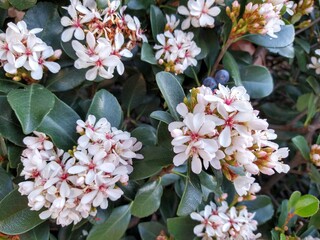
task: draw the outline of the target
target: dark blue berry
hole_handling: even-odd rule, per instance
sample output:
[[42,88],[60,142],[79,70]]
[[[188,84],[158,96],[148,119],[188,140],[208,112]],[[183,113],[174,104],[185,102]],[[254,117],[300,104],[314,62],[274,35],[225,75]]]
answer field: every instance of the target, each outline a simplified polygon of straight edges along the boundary
[[229,81],[230,75],[229,77],[229,72],[223,69],[218,71],[217,71],[215,75],[216,82],[219,84],[219,83],[223,85],[224,85]]
[[216,80],[212,77],[206,77],[203,81],[203,85],[207,87],[210,87],[212,91],[213,90],[217,88],[217,84]]

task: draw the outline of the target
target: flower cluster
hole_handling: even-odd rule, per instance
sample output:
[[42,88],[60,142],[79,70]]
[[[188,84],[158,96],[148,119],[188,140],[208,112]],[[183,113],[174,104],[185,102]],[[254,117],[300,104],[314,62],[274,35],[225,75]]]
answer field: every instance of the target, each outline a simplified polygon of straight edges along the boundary
[[218,88],[214,92],[208,87],[204,86],[191,90],[191,95],[189,99],[185,99],[183,103],[178,104],[177,109],[178,113],[182,116],[183,121],[177,121],[169,124],[169,130],[173,138],[172,143],[174,152],[177,154],[173,159],[174,165],[179,166],[183,164],[191,157],[191,168],[194,173],[199,174],[202,170],[202,165],[206,170],[210,165],[216,169],[221,169],[226,177],[233,182],[237,192],[241,196],[248,194],[253,194],[260,190],[259,184],[254,183],[255,179],[252,175],[256,175],[260,173],[271,175],[275,173],[288,172],[289,166],[279,160],[288,156],[288,148],[280,148],[276,143],[272,142],[277,137],[273,130],[269,129],[267,121],[258,117],[259,112],[253,109],[246,91],[243,86],[229,88],[219,84]]
[[44,207],[46,210],[40,213],[40,218],[43,219],[51,218],[56,219],[57,224],[64,226],[71,224],[72,222],[77,223],[83,218],[90,216],[95,216],[97,206],[105,210],[108,206],[108,202],[117,200],[122,196],[123,192],[115,183],[127,184],[129,178],[128,174],[132,173],[132,158],[143,158],[142,155],[136,153],[143,145],[134,138],[128,133],[111,127],[107,119],[103,118],[96,122],[96,118],[92,115],[89,115],[88,120],[84,123],[81,119],[77,121],[77,131],[82,135],[78,140],[78,146],[68,153],[54,146],[53,144],[44,133],[34,132],[35,136],[23,138],[27,148],[23,151],[21,159],[23,166],[21,174],[27,181],[19,183],[19,190],[22,195],[28,195],[28,204],[32,210],[38,211]]
[[194,212],[190,215],[192,219],[201,222],[201,224],[194,226],[194,234],[199,237],[202,237],[203,240],[209,240],[216,239],[220,240],[225,239],[233,240],[236,239],[240,239],[249,240],[258,239],[261,235],[260,233],[254,234],[257,229],[257,221],[253,220],[255,213],[250,213],[245,206],[241,206],[239,210],[233,206],[230,209],[226,201],[222,201],[220,206],[218,206],[212,202],[210,202],[210,205],[206,205],[203,211],[198,212]]
[[314,9],[314,0],[300,0],[299,2],[294,4],[293,8],[294,12],[299,14],[302,15],[306,15],[311,13]]
[[179,6],[178,9],[178,13],[187,17],[182,23],[181,29],[185,30],[186,29],[190,28],[190,25],[197,28],[200,27],[206,27],[213,28],[214,26],[215,19],[213,18],[219,15],[221,11],[219,7],[213,5],[215,2],[215,0],[189,0],[187,4],[188,7],[184,6]]
[[193,40],[194,34],[191,32],[186,33],[181,30],[175,29],[179,23],[175,18],[173,14],[171,17],[167,16],[167,20],[168,22],[165,27],[166,31],[163,33],[157,35],[157,41],[160,42],[153,47],[157,50],[155,57],[160,65],[164,66],[164,70],[170,72],[177,74],[183,73],[189,66],[196,66],[198,61],[194,58],[202,51],[196,44]]
[[121,1],[117,0],[110,3],[109,0],[107,9],[98,9],[96,1],[92,0],[83,1],[75,0],[71,0],[71,4],[66,9],[71,17],[63,16],[60,23],[66,28],[62,34],[62,41],[66,42],[71,40],[73,36],[80,41],[86,38],[86,42],[85,46],[77,40],[72,40],[72,46],[75,51],[79,59],[75,62],[75,67],[79,69],[91,67],[86,74],[86,79],[91,81],[96,79],[97,75],[107,79],[112,78],[115,68],[120,75],[124,73],[124,66],[120,58],[131,58],[133,54],[131,50],[136,46],[138,42],[147,41],[146,37],[143,33],[139,19],[124,13],[126,6],[120,7]]
[[281,19],[281,15],[280,10],[278,4],[274,5],[275,1],[271,1],[259,4],[248,3],[245,7],[244,13],[240,19],[238,18],[240,13],[240,5],[238,1],[234,1],[231,8],[229,7],[226,8],[226,13],[230,18],[232,22],[232,26],[231,37],[233,39],[237,38],[247,33],[254,34],[260,34],[264,35],[266,34],[274,38],[278,37],[274,34],[281,30],[281,25],[285,25],[284,21]]
[[316,144],[315,144],[311,146],[310,157],[311,162],[315,165],[315,166],[320,167],[320,145]]
[[28,30],[25,21],[21,21],[16,24],[9,22],[5,33],[0,33],[0,64],[4,69],[9,77],[12,77],[16,81],[23,79],[30,82],[42,79],[44,70],[48,70],[53,73],[57,73],[60,69],[60,65],[53,61],[58,59],[61,54],[61,50],[54,51],[54,50],[39,38],[35,35],[43,30],[39,28]]
[[276,11],[281,12],[281,10],[285,7],[287,13],[292,16],[294,14],[293,9],[294,5],[294,1],[282,0],[268,0],[265,2],[272,3],[275,7]]
[[320,49],[316,49],[318,50],[315,50],[315,54],[318,56],[315,56],[311,57],[311,64],[308,64],[308,67],[312,69],[315,69],[316,74],[320,75]]

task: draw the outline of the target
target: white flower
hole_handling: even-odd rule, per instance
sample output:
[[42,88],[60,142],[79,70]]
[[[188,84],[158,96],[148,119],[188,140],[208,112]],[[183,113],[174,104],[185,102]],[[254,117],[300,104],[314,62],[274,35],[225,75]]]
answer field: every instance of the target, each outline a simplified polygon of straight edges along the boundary
[[213,28],[214,26],[214,17],[218,16],[220,13],[220,8],[215,6],[211,6],[216,2],[213,0],[189,0],[187,6],[188,4],[188,9],[184,6],[179,6],[178,8],[178,12],[183,15],[187,16],[187,17],[182,23],[182,24],[181,28],[184,30],[189,28],[190,27],[190,23],[195,27],[208,27]]
[[166,15],[166,19],[167,23],[166,24],[165,29],[171,31],[169,32],[173,32],[176,29],[180,22],[179,18],[178,21],[175,15]]
[[316,49],[318,50],[315,50],[315,54],[319,56],[317,57],[315,56],[311,57],[311,64],[308,64],[308,67],[312,69],[315,69],[316,74],[320,75],[320,49]]
[[264,29],[265,33],[274,38],[277,38],[277,34],[276,36],[275,33],[280,31],[281,29],[281,25],[285,25],[284,21],[280,19],[280,13],[276,12],[275,9],[274,5],[271,3],[264,3],[260,5],[259,10],[259,14],[263,16],[266,22],[264,26]]
[[245,175],[247,176],[238,176],[234,181],[234,183],[235,189],[239,196],[242,196],[247,194],[247,193],[250,189],[252,184],[254,183],[255,179],[256,178],[251,177],[250,174]]

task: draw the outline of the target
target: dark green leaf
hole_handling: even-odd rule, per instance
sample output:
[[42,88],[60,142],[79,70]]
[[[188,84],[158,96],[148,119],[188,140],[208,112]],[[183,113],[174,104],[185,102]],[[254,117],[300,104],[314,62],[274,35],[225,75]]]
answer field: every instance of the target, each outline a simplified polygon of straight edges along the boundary
[[308,108],[309,99],[315,96],[313,96],[314,94],[312,93],[308,93],[300,95],[298,99],[296,104],[297,110],[301,112]]
[[299,44],[302,49],[308,54],[310,53],[310,44],[309,42],[297,37],[295,39],[295,43]]
[[260,98],[268,96],[273,90],[273,80],[271,75],[267,68],[261,66],[251,65],[252,66],[247,66],[242,68],[240,72],[241,77],[243,86],[245,87],[247,91],[251,98]]
[[315,214],[316,214],[319,209],[319,201],[315,196],[308,194],[307,195],[303,195],[303,196],[299,198],[294,207],[295,209],[294,213],[299,216],[302,217],[309,217]]
[[295,137],[292,140],[292,141],[296,147],[301,153],[303,157],[307,160],[311,159],[310,158],[309,153],[310,153],[310,149],[306,140],[303,136],[300,135]]
[[107,236],[108,237],[112,237],[112,240],[119,240],[124,234],[127,228],[130,221],[131,216],[130,211],[130,207],[129,205],[125,205],[116,208],[113,210],[110,216],[107,220],[107,221],[101,224],[95,225],[92,228],[88,235],[87,240],[105,240]]
[[268,35],[249,35],[245,37],[245,39],[258,45],[269,48],[280,48],[285,47],[293,43],[295,37],[295,33],[293,25],[286,25],[281,27],[282,28],[280,32],[276,33],[277,37],[278,38],[273,38]]
[[320,85],[318,81],[312,76],[309,76],[306,80],[312,88],[315,93],[315,94],[319,95],[320,93]]
[[167,220],[167,224],[169,233],[173,235],[176,240],[182,240],[193,239],[193,236],[195,236],[193,232],[194,227],[200,223],[193,220],[188,216],[183,217],[170,218]]
[[157,143],[156,130],[156,129],[149,125],[144,125],[134,129],[131,133],[132,137],[134,137],[141,141],[144,146],[153,146]]
[[73,49],[71,41],[67,42],[60,41],[60,45],[62,48],[64,53],[68,55],[71,59],[75,60],[79,58],[77,56],[76,54],[74,49]]
[[156,80],[159,88],[165,100],[168,105],[169,110],[171,114],[176,120],[180,119],[179,115],[176,110],[176,106],[180,103],[184,101],[183,100],[185,96],[184,92],[180,84],[176,78],[170,73],[166,72],[160,72],[156,74]]
[[9,174],[1,167],[0,168],[0,201],[8,194],[12,191],[13,187],[11,179]]
[[259,225],[263,224],[272,218],[274,213],[274,209],[270,198],[268,196],[260,195],[255,199],[256,200],[242,202],[241,205],[243,205],[247,206],[249,212],[256,212],[254,219],[257,220]]
[[121,107],[117,99],[109,92],[103,89],[100,89],[95,95],[93,99],[87,114],[87,116],[90,114],[95,115],[97,119],[105,117],[109,122],[110,122],[111,126],[119,128],[121,124],[123,116]]
[[23,148],[17,146],[13,144],[9,144],[11,145],[8,145],[8,158],[10,165],[11,168],[17,168],[18,164],[22,161],[20,161],[22,150],[23,152]]
[[0,92],[4,93],[8,93],[9,92],[13,89],[15,89],[21,87],[25,87],[25,85],[21,83],[11,80],[7,79],[0,79]]
[[160,206],[161,198],[163,190],[162,186],[160,183],[161,180],[157,180],[159,181],[154,181],[146,184],[141,188],[139,190],[133,202],[131,210],[132,215],[136,216],[140,218],[146,217],[150,215],[156,211]]
[[49,228],[49,223],[48,221],[41,224],[29,231],[19,236],[20,238],[20,240],[48,240],[49,238],[50,229]]
[[[4,9],[8,9],[10,6],[10,4],[8,0],[0,0],[0,8]],[[2,14],[4,15],[4,13],[1,13]],[[4,10],[2,11],[4,12]],[[1,25],[0,27],[2,27]]]
[[30,230],[38,225],[44,221],[39,218],[39,211],[31,211],[28,205],[28,200],[26,196],[21,196],[21,195],[17,188],[8,194],[5,198],[1,200],[0,205],[0,232],[10,235],[22,234]]
[[33,6],[37,3],[37,0],[22,0],[24,1],[18,0],[9,0],[10,4],[16,8],[16,9],[21,10],[25,10],[32,7]]
[[128,3],[128,8],[135,10],[149,9],[150,5],[156,2],[153,0],[130,0]]
[[126,81],[123,87],[122,100],[122,106],[129,112],[133,109],[140,105],[143,101],[146,94],[146,84],[142,74],[135,74]]
[[163,231],[165,231],[165,227],[161,224],[157,222],[151,221],[153,222],[144,222],[139,224],[138,227],[140,235],[142,239],[143,240],[147,240],[156,239],[159,234],[160,236],[160,232]]
[[[44,30],[36,35],[41,38],[41,39],[54,49],[60,48],[60,35],[63,30],[63,27],[60,22],[60,17],[58,11],[58,5],[48,2],[39,2],[36,6],[26,12],[26,14],[24,17],[24,21],[27,23],[28,29],[37,28],[41,28]],[[27,2],[32,0],[25,1],[18,0],[16,1],[23,2]]]
[[56,146],[65,150],[71,149],[76,144],[76,140],[78,136],[76,132],[76,121],[80,119],[77,113],[71,108],[63,102],[57,98],[56,98],[54,107],[52,111],[46,116],[41,124],[37,130],[45,133],[49,135]]
[[157,61],[155,57],[155,54],[152,48],[149,43],[144,42],[142,46],[141,53],[141,60],[149,63],[155,65],[157,64]]
[[218,196],[220,196],[222,193],[220,186],[218,186],[216,179],[212,176],[203,171],[199,174],[199,177],[201,185],[202,194],[205,201],[207,200],[210,193],[214,193]]
[[186,178],[185,188],[184,189],[179,206],[178,205],[177,215],[180,216],[185,216],[196,210],[202,200],[202,195],[200,183],[198,176],[191,174],[190,177]]
[[41,123],[45,116],[48,115],[51,110],[54,106],[55,98],[53,94],[42,86],[36,84],[32,84],[24,89],[16,89],[11,91],[7,96],[9,104],[10,104],[16,115],[21,124],[23,130],[25,134],[28,134],[35,130]]
[[0,107],[1,111],[0,118],[0,134],[5,138],[19,146],[24,146],[23,142],[22,144],[22,140],[24,137],[21,128],[18,122],[15,121],[14,114],[7,100],[6,96],[0,96]]
[[73,89],[78,86],[85,81],[85,77],[86,69],[77,69],[73,67],[62,68],[57,74],[49,74],[48,79],[46,82],[46,88],[53,92],[65,91]]
[[228,52],[226,52],[223,58],[223,63],[224,67],[230,74],[234,81],[236,86],[240,86],[242,85],[239,68],[238,65],[232,55]]
[[150,114],[150,117],[156,119],[165,123],[168,124],[174,121],[174,119],[168,112],[157,110],[159,111],[155,111]]
[[146,146],[148,147],[143,148],[141,152],[144,157],[144,159],[134,161],[134,169],[131,175],[130,174],[130,179],[137,180],[144,179],[149,177],[159,172],[162,168],[171,164],[172,164],[172,161],[174,154],[173,152],[165,148],[161,147],[152,147]]
[[320,210],[318,210],[318,212],[310,218],[309,226],[313,226],[318,229],[320,229]]
[[155,41],[156,40],[156,36],[161,33],[164,33],[166,21],[165,17],[161,10],[157,6],[153,5],[151,5],[150,8],[150,18],[152,34],[152,35]]

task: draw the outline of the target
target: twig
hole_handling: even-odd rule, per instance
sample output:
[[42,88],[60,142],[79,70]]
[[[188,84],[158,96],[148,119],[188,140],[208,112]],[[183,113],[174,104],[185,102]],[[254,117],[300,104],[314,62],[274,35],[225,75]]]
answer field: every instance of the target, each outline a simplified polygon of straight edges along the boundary
[[320,17],[319,17],[313,21],[310,25],[297,31],[296,31],[295,35],[297,35],[304,31],[308,29],[319,22],[320,22]]

